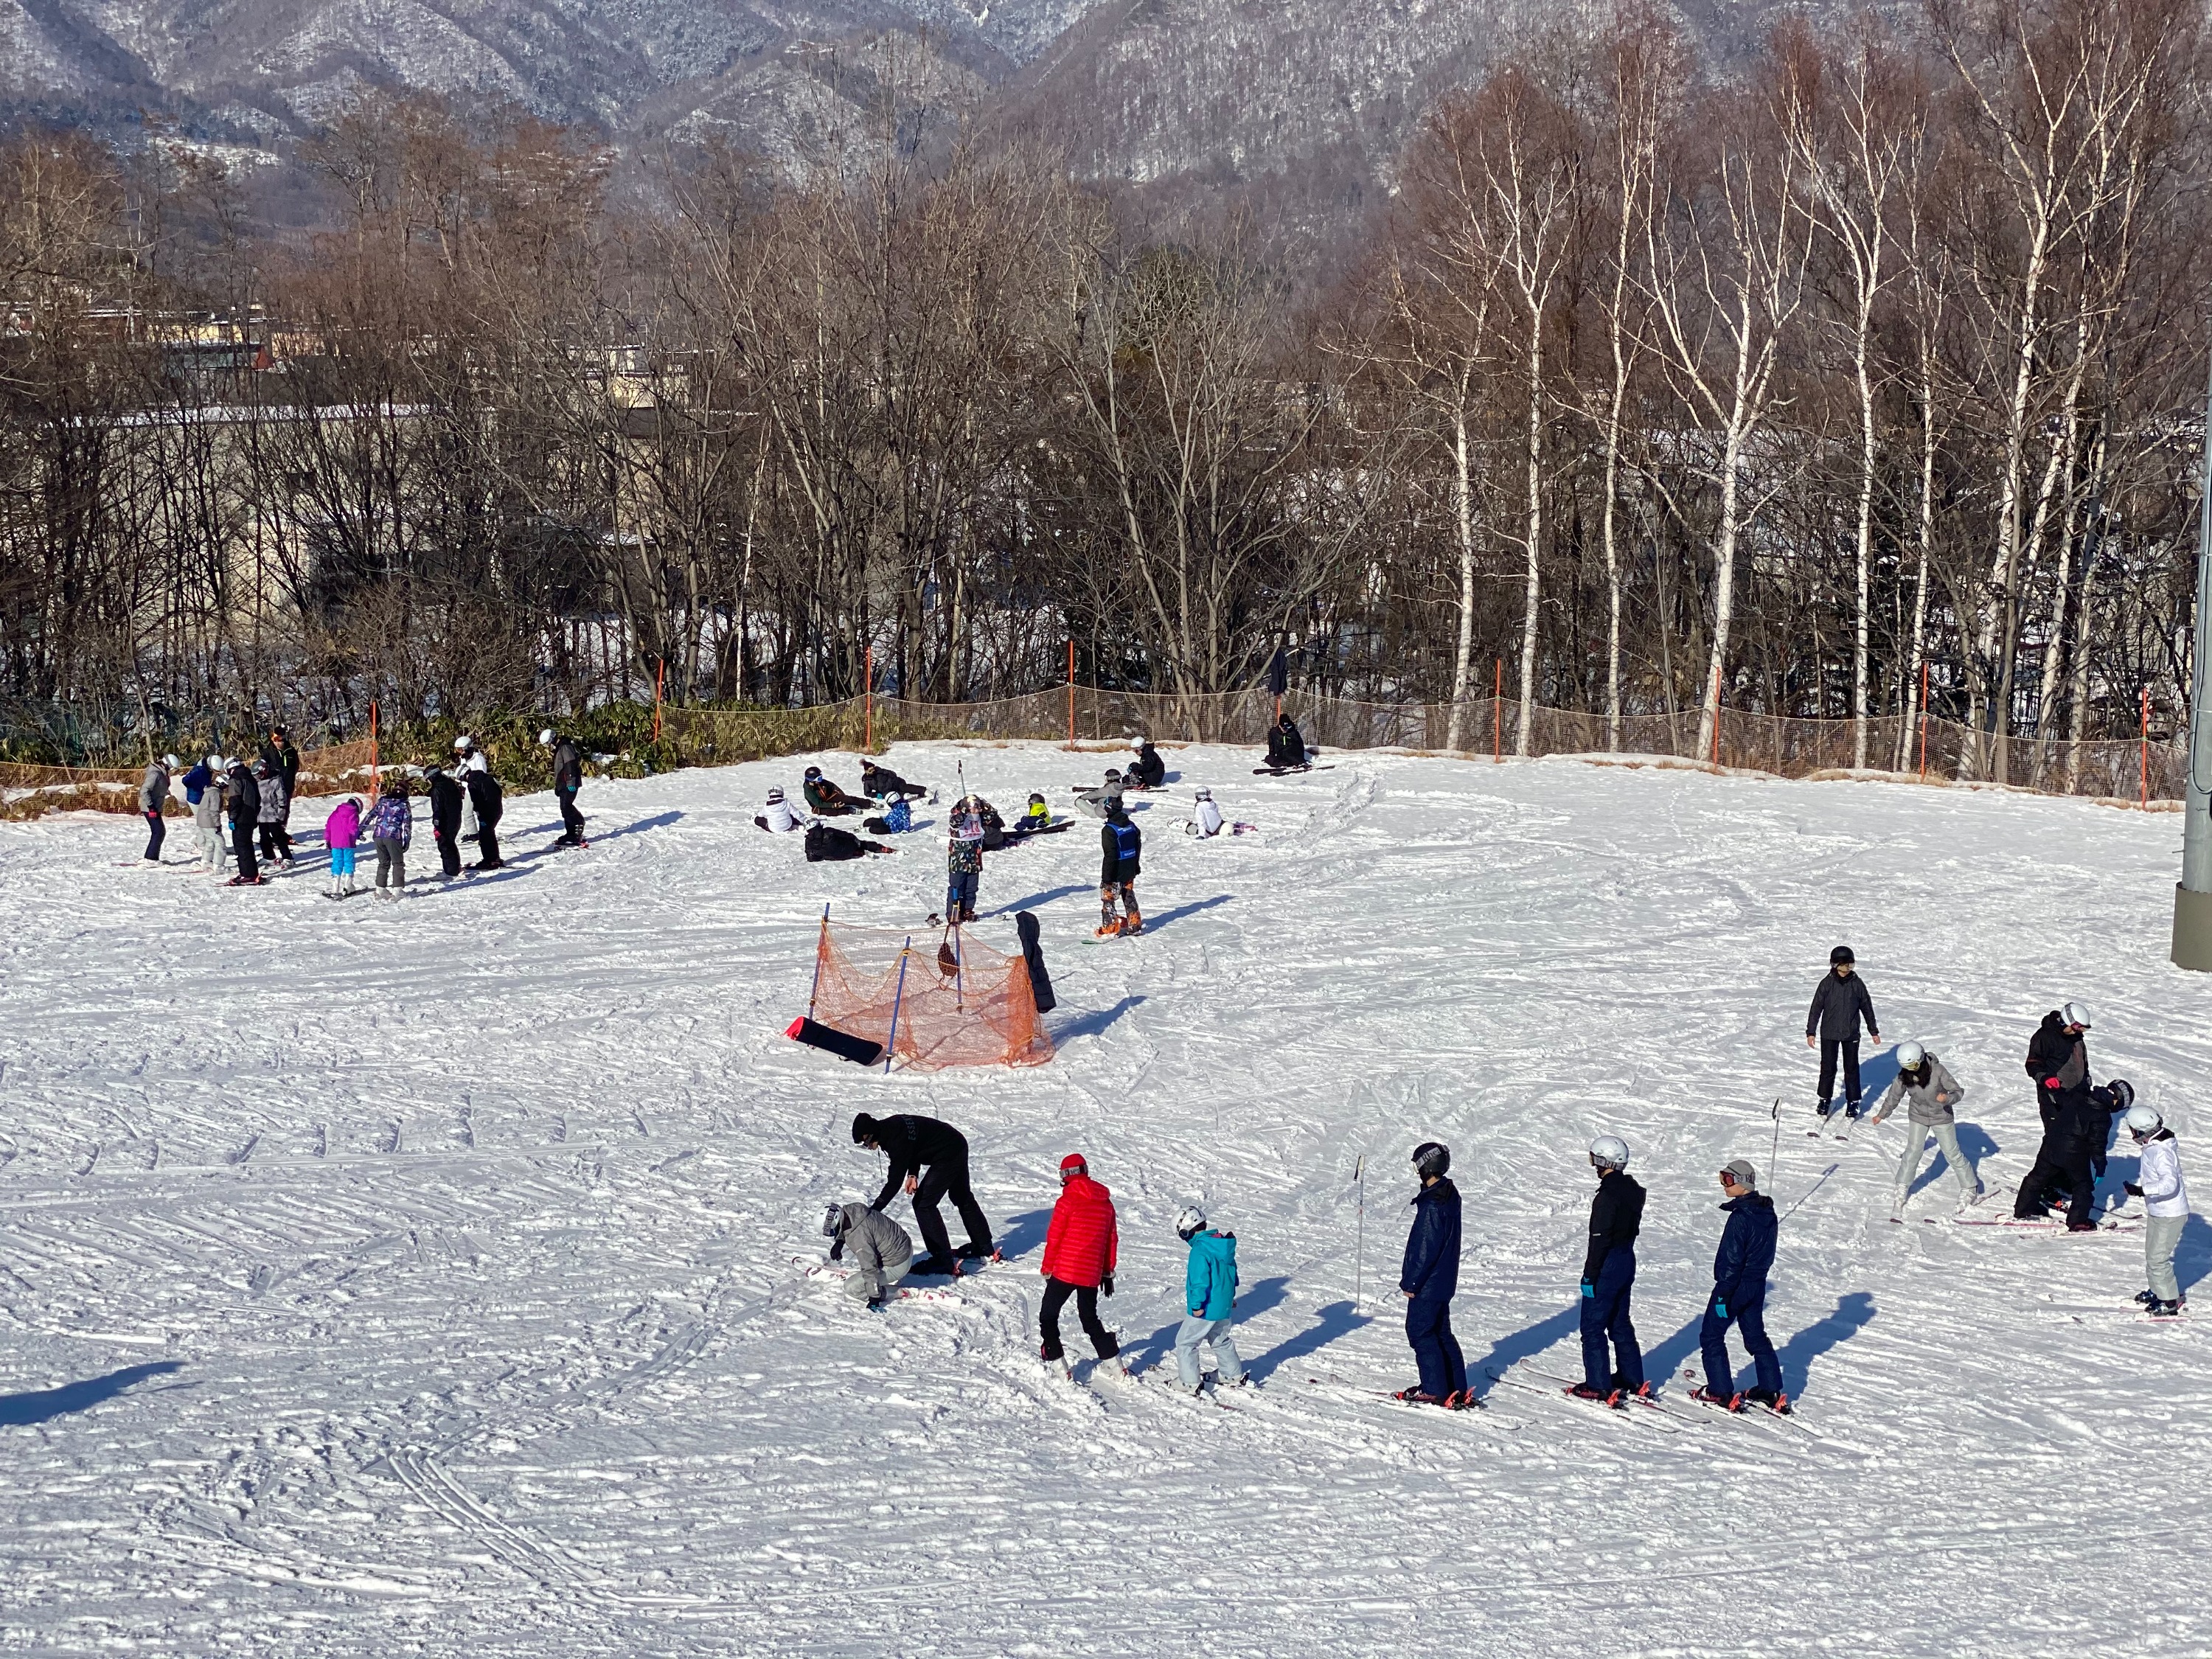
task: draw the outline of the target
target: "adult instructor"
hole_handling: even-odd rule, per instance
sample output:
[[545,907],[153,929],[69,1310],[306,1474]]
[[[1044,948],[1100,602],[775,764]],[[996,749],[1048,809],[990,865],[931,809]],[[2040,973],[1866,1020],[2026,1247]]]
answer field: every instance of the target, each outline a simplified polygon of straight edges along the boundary
[[[958,1260],[990,1258],[995,1254],[991,1227],[969,1185],[968,1143],[962,1133],[939,1120],[914,1115],[899,1115],[879,1120],[864,1112],[855,1115],[850,1130],[854,1145],[884,1152],[890,1164],[884,1187],[868,1208],[880,1212],[902,1188],[910,1197],[926,1254],[910,1270],[917,1275],[959,1273]],[[968,1242],[955,1253],[938,1206],[949,1196],[968,1231]]]

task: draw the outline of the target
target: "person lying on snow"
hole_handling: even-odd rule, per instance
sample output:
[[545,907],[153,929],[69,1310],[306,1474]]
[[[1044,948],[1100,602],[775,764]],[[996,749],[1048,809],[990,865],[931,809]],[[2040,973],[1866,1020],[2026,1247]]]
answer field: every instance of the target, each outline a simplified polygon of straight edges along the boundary
[[1267,748],[1267,763],[1269,767],[1285,769],[1304,768],[1310,765],[1310,757],[1300,733],[1289,714],[1285,712],[1269,732]]
[[818,767],[810,766],[804,772],[803,797],[812,811],[825,816],[842,816],[860,811],[865,803],[850,797],[837,785],[825,778]]
[[845,861],[873,854],[894,854],[897,849],[878,842],[865,840],[842,830],[816,823],[807,825],[805,840],[805,855],[808,862]]
[[1149,737],[1140,737],[1137,745],[1137,758],[1125,774],[1125,781],[1128,787],[1144,790],[1157,789],[1165,782],[1165,765]]
[[1077,811],[1091,817],[1103,818],[1121,809],[1125,785],[1122,773],[1117,769],[1109,769],[1105,772],[1103,783],[1097,788],[1079,792],[1074,798]]
[[909,783],[894,772],[864,757],[861,767],[861,780],[864,794],[872,799],[884,799],[896,798],[920,799],[927,793],[926,787]]

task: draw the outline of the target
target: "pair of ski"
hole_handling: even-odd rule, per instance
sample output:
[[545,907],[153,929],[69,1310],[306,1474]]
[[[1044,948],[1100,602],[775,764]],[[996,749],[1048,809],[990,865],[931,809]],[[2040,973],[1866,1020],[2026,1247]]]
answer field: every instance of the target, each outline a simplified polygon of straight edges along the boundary
[[1254,775],[1267,775],[1276,777],[1297,775],[1309,772],[1319,772],[1334,769],[1334,765],[1309,765],[1287,768],[1264,766],[1253,768]]
[[[1622,1420],[1641,1423],[1658,1431],[1672,1434],[1681,1432],[1684,1425],[1697,1419],[1676,1409],[1656,1391],[1643,1395],[1620,1395],[1616,1399],[1593,1400],[1574,1394],[1582,1380],[1544,1371],[1522,1364],[1485,1374],[1494,1382],[1566,1402],[1593,1406],[1619,1414]],[[1631,1406],[1643,1408],[1632,1412]]]

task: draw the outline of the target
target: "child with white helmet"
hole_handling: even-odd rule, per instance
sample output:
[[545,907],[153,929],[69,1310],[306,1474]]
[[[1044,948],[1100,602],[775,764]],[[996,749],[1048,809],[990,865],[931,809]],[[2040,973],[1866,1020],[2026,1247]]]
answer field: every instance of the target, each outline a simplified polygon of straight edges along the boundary
[[1239,1285],[1234,1234],[1211,1228],[1203,1209],[1192,1204],[1176,1216],[1176,1231],[1189,1248],[1186,1279],[1186,1316],[1177,1332],[1175,1346],[1179,1380],[1183,1388],[1195,1393],[1202,1389],[1202,1376],[1198,1350],[1201,1344],[1211,1345],[1215,1356],[1218,1384],[1235,1388],[1248,1380],[1231,1334],[1235,1293]]
[[1953,1109],[1966,1092],[1934,1054],[1917,1042],[1905,1042],[1895,1052],[1899,1072],[1881,1099],[1870,1121],[1877,1126],[1886,1120],[1902,1097],[1909,1107],[1906,1143],[1898,1167],[1890,1220],[1899,1222],[1929,1135],[1933,1134],[1950,1173],[1960,1187],[1962,1209],[1981,1202],[1986,1193],[1974,1165],[1960,1147]]
[[2138,1181],[2124,1183],[2127,1194],[2144,1199],[2146,1210],[2146,1267],[2148,1288],[2136,1297],[2154,1319],[2178,1317],[2185,1305],[2174,1271],[2174,1257],[2189,1215],[2189,1205],[2179,1159],[2178,1141],[2154,1108],[2138,1103],[2129,1107],[2123,1121],[2140,1150]]
[[1210,838],[1220,834],[1224,827],[1224,818],[1208,788],[1201,787],[1196,791],[1192,832],[1201,838]]

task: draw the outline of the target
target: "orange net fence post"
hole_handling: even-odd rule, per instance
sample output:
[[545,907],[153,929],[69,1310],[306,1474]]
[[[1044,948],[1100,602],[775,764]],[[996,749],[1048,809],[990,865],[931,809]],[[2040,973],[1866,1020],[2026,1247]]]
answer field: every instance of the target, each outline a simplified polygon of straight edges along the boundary
[[823,1025],[884,1045],[888,1058],[911,1070],[932,1071],[969,1066],[1032,1066],[1049,1062],[1054,1050],[1036,1010],[1025,958],[984,945],[966,932],[948,935],[933,953],[926,945],[908,950],[904,933],[836,925],[824,917],[817,943],[811,1016]]

